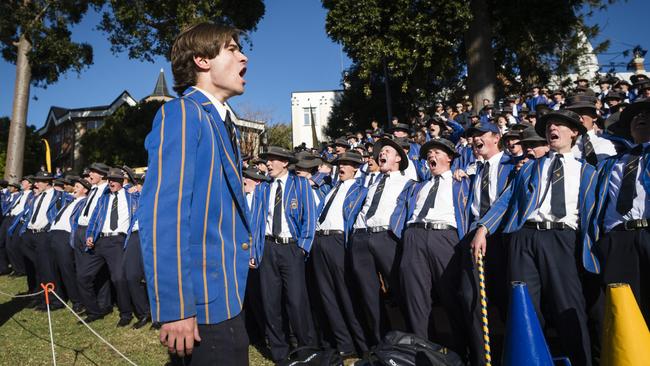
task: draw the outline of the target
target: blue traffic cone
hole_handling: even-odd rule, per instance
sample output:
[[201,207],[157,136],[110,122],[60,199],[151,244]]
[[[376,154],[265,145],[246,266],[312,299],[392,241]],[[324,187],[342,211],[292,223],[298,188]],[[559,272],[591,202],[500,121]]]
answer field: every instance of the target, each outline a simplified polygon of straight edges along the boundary
[[523,365],[532,366],[553,366],[554,364],[550,351],[544,337],[540,324],[525,283],[521,282],[512,282],[512,289],[505,336],[504,349],[502,356],[502,366],[519,366]]

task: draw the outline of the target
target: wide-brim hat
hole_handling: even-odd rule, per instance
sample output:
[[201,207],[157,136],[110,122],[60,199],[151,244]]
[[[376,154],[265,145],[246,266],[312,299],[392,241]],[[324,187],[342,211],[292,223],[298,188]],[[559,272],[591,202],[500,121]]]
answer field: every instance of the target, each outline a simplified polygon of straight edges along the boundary
[[387,138],[380,138],[375,144],[373,148],[373,159],[377,162],[379,162],[379,154],[384,146],[390,146],[394,148],[397,152],[401,158],[399,165],[399,170],[403,171],[403,170],[407,169],[408,165],[408,158],[402,147],[398,143],[391,139]]
[[96,162],[91,164],[88,168],[91,171],[93,171],[105,176],[107,175],[110,169],[111,168],[107,165],[103,163],[99,162]]
[[546,143],[547,141],[546,139],[538,134],[535,128],[531,126],[522,131],[520,135],[520,139],[518,143],[516,144],[520,144],[536,142],[542,142]]
[[72,183],[78,183],[82,185],[85,188],[89,190],[93,187],[92,186],[91,183],[84,179],[80,177],[74,177],[76,178],[72,179]]
[[29,182],[31,184],[35,183],[34,182],[34,177],[31,175],[26,175],[28,176],[23,176],[21,179],[21,181],[25,180]]
[[299,160],[296,164],[295,162],[295,168],[306,170],[309,170],[317,168],[322,164],[322,160],[319,158],[307,158]]
[[510,125],[510,130],[513,131],[517,131],[521,132],[530,127],[533,127],[533,125],[527,122],[520,122],[511,126]]
[[267,150],[261,153],[260,152],[260,157],[266,160],[270,160],[269,157],[274,157],[279,158],[283,160],[287,160],[290,163],[294,164],[298,161],[292,152],[285,148],[277,146],[269,146]]
[[125,178],[123,170],[119,168],[109,168],[109,170],[106,176],[106,179],[113,180],[119,180],[120,182]]
[[53,181],[54,179],[54,177],[52,173],[45,171],[39,171],[33,176],[33,180],[36,181]]
[[359,165],[363,164],[364,162],[362,155],[355,151],[348,151],[335,158],[332,162],[333,165],[338,165],[345,162],[354,164]]
[[411,144],[408,138],[404,137],[399,137],[401,138],[393,138],[393,142],[394,141],[403,149],[409,150],[411,146]]
[[129,167],[125,165],[123,165],[121,169],[125,172],[127,176],[129,181],[133,184],[137,183],[136,182],[135,172]]
[[435,124],[442,126],[440,127],[444,127],[446,126],[446,122],[441,118],[436,116],[427,120],[426,125],[427,129],[430,125]]
[[430,150],[434,148],[439,148],[447,152],[447,153],[452,159],[458,157],[459,155],[455,148],[455,145],[450,141],[446,139],[442,138],[435,138],[437,139],[432,139],[427,142],[421,146],[419,154],[420,159],[427,161],[427,155]]
[[565,96],[565,94],[564,90],[560,89],[556,89],[558,90],[554,90],[551,95],[560,95]]
[[10,181],[8,184],[8,186],[11,186],[17,189],[20,189],[21,187],[19,183],[14,181]]
[[260,173],[255,169],[253,167],[249,167],[249,168],[243,170],[243,177],[251,179],[261,181],[269,181],[272,179],[271,178]]
[[566,100],[565,109],[571,110],[582,109],[591,109],[595,110],[596,106],[597,98],[594,96],[586,94],[575,94],[570,97]]
[[583,76],[578,76],[576,80],[573,82],[577,84],[581,81],[584,81],[588,83],[589,83],[589,79],[587,77]]
[[606,102],[610,100],[624,100],[626,96],[625,95],[624,93],[615,91],[611,91],[602,99]]
[[392,133],[396,131],[404,131],[409,133],[411,132],[411,128],[408,124],[404,123],[398,123],[391,128],[390,128],[389,132]]
[[520,131],[513,130],[509,130],[509,131],[502,135],[502,141],[504,141],[507,139],[512,138],[519,139],[521,136]]
[[585,127],[581,122],[580,116],[576,113],[570,110],[564,109],[556,111],[552,111],[541,116],[535,125],[536,132],[541,136],[546,137],[546,126],[549,121],[562,121],[568,123],[572,127],[576,128],[581,135],[586,133],[587,131]]
[[264,159],[258,158],[260,157],[255,157],[249,161],[249,165],[253,165],[264,164],[266,163],[266,160]]
[[617,81],[614,87],[617,87],[621,85],[627,85],[629,87],[633,86],[632,85],[631,83],[624,79],[620,79],[622,80]]
[[611,131],[615,134],[626,138],[630,140],[632,139],[630,131],[631,122],[634,117],[641,112],[646,110],[650,110],[650,98],[642,98],[644,99],[639,99],[634,102],[630,104],[620,113],[620,117],[618,121],[610,126],[609,129]]
[[341,146],[347,148],[345,149],[350,149],[351,147],[351,146],[347,139],[342,137],[336,139],[335,140],[332,145],[333,146]]

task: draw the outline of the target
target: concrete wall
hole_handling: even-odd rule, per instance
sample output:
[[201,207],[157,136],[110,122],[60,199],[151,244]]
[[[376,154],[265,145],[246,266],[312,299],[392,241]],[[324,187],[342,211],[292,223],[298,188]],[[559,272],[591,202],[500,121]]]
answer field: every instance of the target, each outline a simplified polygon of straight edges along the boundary
[[315,91],[293,92],[291,96],[292,122],[292,137],[293,145],[297,146],[304,142],[307,147],[312,147],[313,143],[311,121],[311,117],[308,109],[312,107],[316,130],[319,142],[326,140],[325,134],[323,132],[329,121],[329,117],[337,97],[343,92],[338,90],[332,90],[330,91]]

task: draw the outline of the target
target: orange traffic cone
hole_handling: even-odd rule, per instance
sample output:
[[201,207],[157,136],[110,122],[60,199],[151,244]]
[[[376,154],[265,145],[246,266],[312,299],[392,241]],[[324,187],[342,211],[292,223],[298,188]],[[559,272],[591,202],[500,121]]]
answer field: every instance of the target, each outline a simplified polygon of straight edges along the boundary
[[601,366],[650,366],[650,333],[630,288],[628,284],[615,283],[617,284],[609,284],[606,293],[606,304],[603,329],[602,341]]

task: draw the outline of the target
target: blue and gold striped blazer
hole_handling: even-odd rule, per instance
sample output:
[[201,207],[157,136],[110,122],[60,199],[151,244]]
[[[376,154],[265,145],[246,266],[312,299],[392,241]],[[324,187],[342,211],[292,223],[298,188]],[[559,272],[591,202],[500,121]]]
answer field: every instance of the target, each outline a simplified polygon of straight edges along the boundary
[[[494,203],[488,212],[477,223],[486,227],[491,234],[501,228],[504,233],[511,233],[519,230],[528,218],[535,210],[540,194],[543,194],[544,187],[541,187],[541,176],[544,164],[550,159],[546,156],[539,159],[529,161],[524,164],[514,180]],[[579,216],[579,243],[582,243],[581,260],[585,269],[593,273],[600,273],[600,265],[592,250],[594,240],[593,231],[590,226],[591,219],[595,211],[595,201],[597,178],[596,169],[591,165],[580,159],[581,165],[578,202]]]
[[242,309],[250,256],[251,236],[248,208],[244,197],[241,164],[236,158],[239,154],[229,140],[229,134],[216,108],[202,92],[192,87],[187,89],[182,97],[170,101],[163,105],[155,117],[151,131],[144,142],[148,153],[148,168],[147,177],[141,193],[140,206],[136,214],[139,221],[141,245],[152,316],[155,321],[166,322],[196,316],[199,324],[215,324],[237,316]]
[[[314,238],[317,215],[315,200],[311,189],[313,189],[306,178],[297,176],[293,173],[289,173],[285,190],[283,194],[283,210],[293,239],[297,240],[297,245],[307,253],[309,253]],[[267,218],[269,207],[270,182],[262,182],[255,189],[252,209],[253,243],[253,257],[257,265],[261,262],[264,250],[264,246]]]
[[[358,178],[352,178],[355,180],[353,184],[347,192],[343,203],[341,215],[343,216],[344,228],[344,241],[346,248],[349,242],[349,237],[353,230],[353,226],[359,213],[363,207],[368,190],[368,188],[363,186],[365,178],[363,176]],[[319,218],[326,204],[327,195],[321,201],[317,209],[318,214],[317,219]]]

